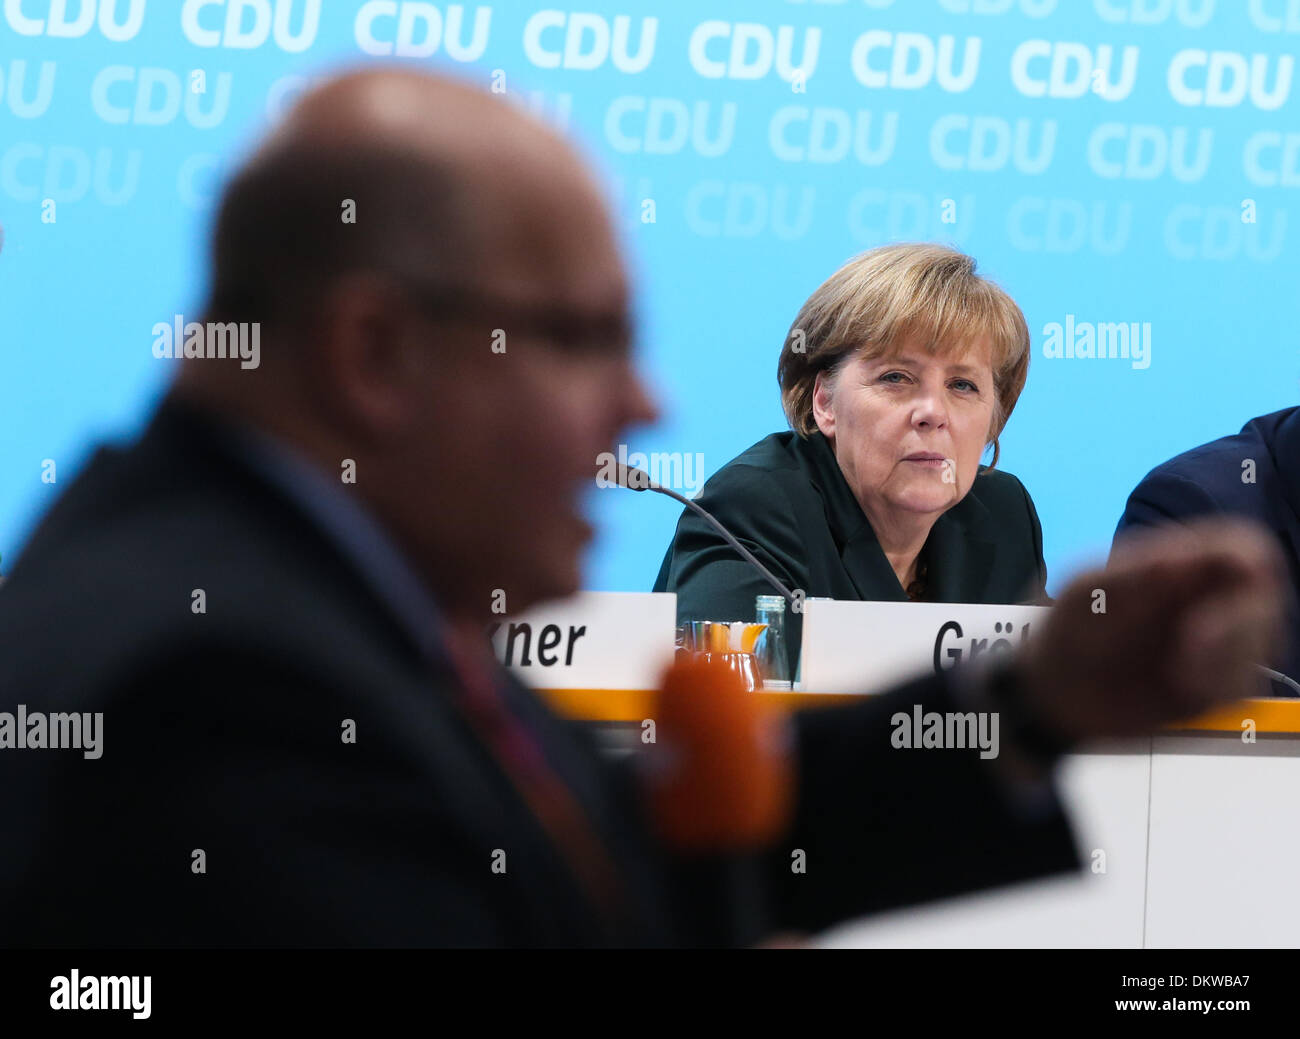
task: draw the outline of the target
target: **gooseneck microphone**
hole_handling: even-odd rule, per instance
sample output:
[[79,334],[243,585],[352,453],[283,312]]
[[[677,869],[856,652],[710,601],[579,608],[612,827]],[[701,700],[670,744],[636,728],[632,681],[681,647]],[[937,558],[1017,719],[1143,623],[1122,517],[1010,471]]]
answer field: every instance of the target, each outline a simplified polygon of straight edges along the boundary
[[1257,669],[1272,681],[1282,684],[1294,691],[1295,695],[1300,696],[1300,684],[1294,679],[1287,675],[1263,665],[1256,664]]
[[786,586],[711,514],[689,498],[654,482],[644,470],[623,464],[617,464],[617,485],[637,491],[651,490],[669,497],[688,507],[700,516],[716,531],[790,603],[795,603],[795,596]]

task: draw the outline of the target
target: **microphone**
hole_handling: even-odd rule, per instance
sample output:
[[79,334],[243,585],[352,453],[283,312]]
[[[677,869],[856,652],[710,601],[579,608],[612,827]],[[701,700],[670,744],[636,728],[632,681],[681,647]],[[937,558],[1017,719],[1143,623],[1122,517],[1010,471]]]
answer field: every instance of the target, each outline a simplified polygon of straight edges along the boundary
[[1295,695],[1300,696],[1300,682],[1283,673],[1262,665],[1256,664],[1255,667],[1273,682],[1282,684],[1294,691]]
[[764,937],[768,928],[759,852],[777,840],[790,824],[794,797],[793,761],[783,715],[747,690],[737,674],[719,663],[687,658],[672,665],[666,674],[653,712],[656,739],[639,758],[643,765],[650,819],[662,842],[675,856],[674,886],[695,944],[727,947],[751,945]]
[[653,481],[645,470],[619,463],[616,478],[618,485],[637,491],[651,490],[669,497],[690,508],[705,520],[716,531],[790,603],[794,604],[795,596],[779,579],[726,529],[724,525],[694,501]]

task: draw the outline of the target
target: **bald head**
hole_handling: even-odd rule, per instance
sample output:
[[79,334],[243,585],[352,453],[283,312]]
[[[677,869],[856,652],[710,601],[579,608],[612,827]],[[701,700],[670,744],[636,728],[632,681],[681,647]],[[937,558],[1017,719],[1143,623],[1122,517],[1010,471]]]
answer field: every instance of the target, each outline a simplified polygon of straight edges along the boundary
[[581,552],[591,533],[581,508],[601,454],[616,447],[621,429],[654,416],[629,352],[626,281],[612,228],[594,183],[571,148],[553,132],[497,97],[443,78],[413,71],[370,70],[334,79],[306,95],[227,187],[217,220],[208,322],[260,324],[262,364],[251,369],[209,358],[186,359],[173,393],[278,437],[336,479],[344,462],[357,474],[349,492],[363,499],[415,562],[450,614],[470,617],[488,609],[495,590],[506,590],[512,610],[577,588]]
[[283,144],[325,147],[345,141],[362,150],[396,143],[483,176],[491,170],[550,163],[583,180],[586,174],[563,138],[500,98],[468,84],[421,72],[402,69],[373,69],[340,76],[305,95],[266,143],[267,151]]
[[487,282],[527,296],[538,291],[529,278],[544,262],[558,212],[590,222],[604,220],[599,194],[567,142],[507,102],[463,83],[411,71],[385,69],[357,72],[331,81],[305,96],[228,186],[215,228],[210,319],[248,320],[287,330],[302,329],[332,282],[348,272],[377,272],[417,286],[472,288]]

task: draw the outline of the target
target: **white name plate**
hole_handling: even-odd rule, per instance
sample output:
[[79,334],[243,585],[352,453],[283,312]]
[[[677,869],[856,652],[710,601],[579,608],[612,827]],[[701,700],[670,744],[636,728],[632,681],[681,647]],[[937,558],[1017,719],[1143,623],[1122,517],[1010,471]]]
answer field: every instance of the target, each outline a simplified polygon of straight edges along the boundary
[[544,689],[587,688],[656,689],[675,654],[676,596],[671,593],[630,593],[584,592],[573,597],[542,604],[516,617],[502,618],[490,635],[497,658],[528,686]]
[[946,669],[990,653],[1006,652],[1020,645],[1048,612],[1048,607],[896,602],[869,602],[810,599],[805,601],[801,656],[801,689],[813,692],[838,693],[877,693],[901,680],[938,669]]

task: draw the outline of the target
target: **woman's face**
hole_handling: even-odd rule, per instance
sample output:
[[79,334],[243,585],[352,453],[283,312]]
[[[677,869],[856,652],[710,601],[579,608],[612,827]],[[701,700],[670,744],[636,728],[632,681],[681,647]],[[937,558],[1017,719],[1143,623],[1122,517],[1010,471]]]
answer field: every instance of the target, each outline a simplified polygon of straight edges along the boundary
[[917,344],[906,340],[895,354],[868,360],[859,355],[845,362],[836,375],[821,374],[814,393],[814,417],[821,432],[832,442],[841,470],[878,534],[882,524],[908,526],[927,514],[932,521],[963,498],[973,484],[981,456],[990,438],[995,399],[990,343],[981,339],[933,357]]

